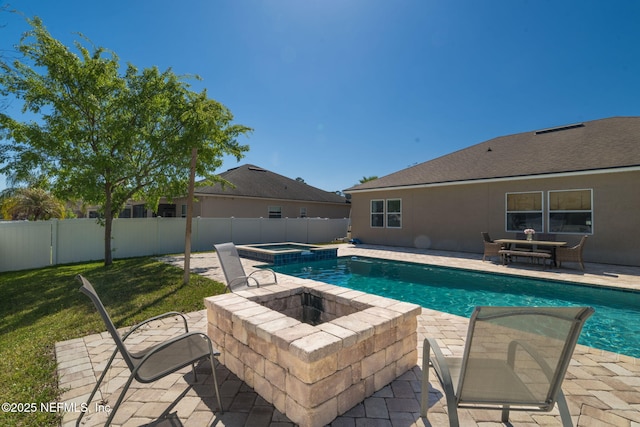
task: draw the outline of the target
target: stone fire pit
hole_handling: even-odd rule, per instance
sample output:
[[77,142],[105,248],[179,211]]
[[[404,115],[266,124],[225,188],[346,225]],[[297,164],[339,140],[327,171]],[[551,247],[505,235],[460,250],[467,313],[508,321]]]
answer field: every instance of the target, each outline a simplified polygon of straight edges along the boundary
[[208,334],[221,353],[220,361],[261,396],[293,421],[303,427],[324,426],[417,364],[417,317],[421,310],[420,306],[304,279],[296,283],[272,285],[231,294],[225,294],[205,299],[208,319]]

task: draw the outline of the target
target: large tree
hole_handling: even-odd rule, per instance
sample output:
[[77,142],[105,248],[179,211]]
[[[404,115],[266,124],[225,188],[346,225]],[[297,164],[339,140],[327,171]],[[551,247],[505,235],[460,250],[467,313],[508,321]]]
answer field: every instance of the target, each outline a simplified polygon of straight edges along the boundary
[[145,200],[150,207],[156,207],[161,196],[170,198],[186,194],[192,149],[198,150],[197,174],[209,181],[219,180],[212,172],[221,165],[224,154],[240,159],[249,146],[239,144],[238,137],[251,131],[248,127],[232,123],[233,115],[225,106],[208,97],[206,91],[193,92],[183,76],[177,76],[171,69],[161,72],[155,67],[139,70],[131,64],[121,68],[117,55],[88,41],[74,43],[75,50],[70,48],[51,36],[39,18],[28,20],[32,29],[24,35],[17,47],[23,57],[12,62],[0,61],[0,94],[22,100],[22,113],[29,113],[33,120],[26,121],[0,113],[0,129],[5,135],[0,144],[0,173],[24,174],[34,170],[53,178],[51,185],[55,195],[64,200],[80,200],[103,207],[105,234],[105,266],[112,263],[111,240],[112,222],[129,199]]

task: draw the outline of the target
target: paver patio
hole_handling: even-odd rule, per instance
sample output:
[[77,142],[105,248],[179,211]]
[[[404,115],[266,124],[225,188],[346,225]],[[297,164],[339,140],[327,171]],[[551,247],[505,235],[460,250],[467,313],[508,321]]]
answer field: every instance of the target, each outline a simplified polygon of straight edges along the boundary
[[[204,365],[198,367],[198,383],[194,384],[191,372],[188,368],[152,384],[133,384],[115,418],[114,426],[263,426],[282,427],[294,424],[223,366],[218,364],[217,371],[225,413],[220,415],[216,407],[210,370]],[[619,426],[640,427],[640,360],[578,345],[563,385],[574,423],[579,426]],[[480,255],[380,247],[362,247],[340,246],[339,255],[369,256],[547,278],[618,287],[640,289],[640,268],[587,264],[585,272],[566,268],[540,271],[539,267],[523,265],[506,267],[493,262],[482,262]],[[419,415],[421,367],[416,366],[332,422],[330,426],[391,426],[395,427],[426,426],[447,426],[446,405],[437,380],[431,384],[429,418],[423,420]],[[85,401],[114,347],[107,332],[58,343],[56,349],[60,387],[66,391],[61,398],[68,408],[63,420],[63,427],[75,425],[81,403]],[[418,350],[420,361],[422,341],[425,336],[437,338],[444,352],[450,354],[462,354],[468,319],[424,308],[418,322]],[[105,411],[109,402],[115,401],[118,389],[126,380],[128,372],[119,359],[108,374],[99,394],[89,406],[82,425],[87,426],[102,425],[106,419]],[[510,419],[514,426],[561,426],[558,412],[555,408],[551,413],[513,412]],[[460,415],[461,426],[501,426],[499,411],[461,410]],[[215,253],[193,254],[191,265],[195,272],[223,281]],[[150,327],[142,337],[163,338],[172,334],[172,322],[166,321]],[[206,330],[206,311],[188,313],[190,330]],[[181,265],[181,257],[166,257],[167,261]],[[279,281],[298,281],[304,280],[280,275]],[[247,271],[256,263],[243,259]]]

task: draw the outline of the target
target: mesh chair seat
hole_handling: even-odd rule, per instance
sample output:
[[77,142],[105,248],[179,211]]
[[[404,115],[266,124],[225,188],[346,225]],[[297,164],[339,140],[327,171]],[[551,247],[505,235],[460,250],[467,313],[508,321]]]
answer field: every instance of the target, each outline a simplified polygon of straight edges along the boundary
[[[137,363],[136,380],[142,383],[148,383],[153,382],[169,374],[192,364],[204,358],[209,357],[210,351],[206,335],[199,333],[190,333],[178,337],[139,353],[131,353],[132,357],[138,359]],[[215,356],[219,355],[218,351],[214,351]]]
[[557,402],[563,426],[572,426],[572,421],[561,386],[578,338],[584,323],[594,310],[589,307],[476,307],[470,321],[463,357],[444,357],[435,339],[425,338],[423,352],[423,373],[421,415],[426,417],[428,408],[429,363],[431,363],[443,388],[447,403],[450,427],[458,426],[457,407],[463,407],[502,410],[502,422],[508,422],[509,410],[551,411]]

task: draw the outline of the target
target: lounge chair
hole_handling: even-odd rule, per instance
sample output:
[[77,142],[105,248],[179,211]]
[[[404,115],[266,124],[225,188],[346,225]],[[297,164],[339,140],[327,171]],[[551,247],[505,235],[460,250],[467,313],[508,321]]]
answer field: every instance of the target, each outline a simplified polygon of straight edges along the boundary
[[484,248],[483,261],[485,261],[486,257],[500,256],[499,252],[502,248],[502,244],[496,243],[490,238],[489,233],[485,232],[481,232],[484,240]]
[[[217,254],[226,280],[228,289],[233,292],[253,286],[260,287],[261,285],[277,283],[277,277],[274,271],[269,269],[257,270],[248,275],[245,272],[236,248],[233,242],[214,245]],[[265,273],[273,276],[273,282],[260,283],[254,274]]]
[[436,341],[429,338],[424,340],[421,415],[427,417],[428,406],[429,361],[433,367],[443,388],[447,404],[450,427],[459,426],[457,408],[495,409],[502,410],[502,422],[507,423],[510,410],[538,411],[550,412],[557,401],[563,425],[567,427],[573,425],[561,386],[584,322],[595,311],[590,307],[477,307],[471,316],[464,352],[462,358],[444,357]]
[[561,267],[562,262],[575,262],[580,264],[582,270],[584,271],[583,254],[583,250],[588,236],[583,236],[578,244],[570,248],[560,247],[556,249],[556,260],[558,267]]
[[[213,346],[207,335],[199,332],[189,332],[185,316],[178,312],[169,312],[146,320],[134,326],[121,337],[91,283],[79,274],[77,277],[82,284],[80,290],[90,298],[96,307],[116,345],[116,348],[107,363],[91,394],[86,402],[86,407],[91,402],[118,352],[124,360],[130,372],[129,377],[122,390],[116,402],[112,407],[105,425],[110,425],[129,387],[134,379],[141,383],[149,383],[154,382],[191,364],[195,381],[197,381],[195,366],[196,362],[207,359],[211,365],[215,393],[219,410],[223,412],[216,375],[214,360],[220,353]],[[125,340],[141,327],[153,321],[173,316],[182,318],[185,332],[166,341],[137,352],[130,351],[125,344]],[[84,413],[82,411],[75,425],[79,426]]]

